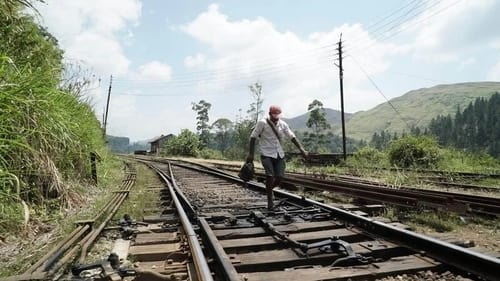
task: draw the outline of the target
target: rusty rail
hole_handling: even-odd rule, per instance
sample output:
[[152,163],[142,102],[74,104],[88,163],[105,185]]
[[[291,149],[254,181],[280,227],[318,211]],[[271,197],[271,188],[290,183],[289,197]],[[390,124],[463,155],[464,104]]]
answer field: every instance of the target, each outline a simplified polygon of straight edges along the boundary
[[[102,230],[107,222],[111,219],[126,197],[131,188],[135,182],[136,177],[135,170],[127,164],[127,177],[122,181],[121,190],[114,195],[111,199],[98,213],[93,219],[81,223],[64,239],[24,272],[20,275],[12,276],[0,279],[2,281],[38,280],[45,280],[49,279],[74,258],[79,250],[81,254],[81,257],[85,257],[88,249],[95,240]],[[106,216],[100,226],[96,229],[92,229],[92,223]]]
[[159,175],[168,187],[171,197],[174,202],[176,210],[188,240],[189,245],[192,255],[197,274],[198,280],[203,281],[213,281],[212,273],[209,268],[208,263],[203,252],[197,236],[189,219],[177,195],[178,190],[169,165],[170,175],[167,175],[162,171],[158,169],[155,169]]

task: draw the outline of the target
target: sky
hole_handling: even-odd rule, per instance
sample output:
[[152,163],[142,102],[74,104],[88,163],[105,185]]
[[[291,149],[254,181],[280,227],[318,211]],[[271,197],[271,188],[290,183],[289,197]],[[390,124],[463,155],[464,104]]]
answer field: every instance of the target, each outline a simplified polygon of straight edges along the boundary
[[283,117],[290,118],[303,114],[313,100],[320,100],[325,108],[340,109],[340,95],[338,42],[342,39],[344,104],[345,111],[351,113],[369,109],[412,90],[443,84],[480,81],[500,81],[500,0],[334,0],[257,0],[247,1],[237,0],[217,1],[191,0],[176,1],[152,0],[47,0],[37,4],[38,22],[59,40],[67,65],[78,65],[96,77],[85,91],[98,117],[102,121],[112,75],[107,134],[130,137],[131,141],[148,140],[163,134],[178,134],[184,128],[196,131],[196,115],[191,104],[204,100],[212,104],[209,113],[210,123],[224,117],[234,121],[245,117],[254,99],[248,85],[262,84],[263,110],[274,104],[282,106]]

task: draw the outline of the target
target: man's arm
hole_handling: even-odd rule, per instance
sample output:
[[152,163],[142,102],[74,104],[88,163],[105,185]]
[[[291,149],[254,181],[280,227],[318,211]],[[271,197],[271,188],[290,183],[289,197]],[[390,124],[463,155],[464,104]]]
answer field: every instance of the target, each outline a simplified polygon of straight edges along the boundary
[[295,145],[300,151],[303,157],[306,158],[308,157],[308,153],[299,142],[296,137],[295,139],[295,137],[291,139],[292,143],[296,144]]

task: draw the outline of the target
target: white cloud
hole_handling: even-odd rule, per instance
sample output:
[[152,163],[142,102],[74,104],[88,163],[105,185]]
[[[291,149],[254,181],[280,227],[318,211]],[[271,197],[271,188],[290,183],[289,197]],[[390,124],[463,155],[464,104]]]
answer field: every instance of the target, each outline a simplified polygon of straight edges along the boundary
[[[108,134],[118,136],[128,136],[132,142],[135,141],[150,139],[158,135],[172,133],[176,134],[180,133],[180,128],[188,128],[193,131],[195,130],[193,121],[195,117],[188,104],[182,106],[176,97],[166,98],[162,98],[158,106],[149,106],[150,110],[145,111],[138,107],[138,101],[136,96],[128,95],[124,94],[115,95],[111,97],[108,122]],[[161,104],[175,104],[179,106],[161,106]],[[139,92],[131,92],[127,94],[139,94]]]
[[172,74],[172,70],[170,66],[166,64],[161,63],[157,61],[152,61],[140,66],[137,73],[131,75],[133,79],[142,80],[165,81],[170,81]]
[[[65,58],[70,61],[76,61],[82,65],[89,66],[95,73],[97,77],[108,77],[112,74],[116,77],[128,75],[131,62],[124,52],[124,45],[129,44],[133,39],[133,35],[129,27],[139,24],[142,6],[140,0],[108,0],[104,1],[96,0],[47,0],[46,3],[36,2],[36,6],[42,17],[40,24],[48,28],[48,31],[56,37],[60,46],[64,51]],[[130,128],[127,124],[139,114],[129,115],[137,112],[136,106],[137,100],[132,96],[117,96],[113,95],[111,99],[110,110],[108,121],[108,132],[115,135],[126,135],[131,132],[124,132]],[[101,120],[104,106],[106,101],[107,83],[101,83],[101,85],[90,86],[87,92],[99,120]],[[147,74],[147,67],[143,72]],[[136,126],[141,129],[140,124]]]
[[444,62],[461,60],[464,55],[468,52],[472,52],[489,44],[498,39],[497,27],[500,26],[500,17],[497,16],[500,12],[500,2],[493,0],[471,1],[464,1],[446,0],[438,3],[433,1],[426,3],[431,7],[423,14],[402,27],[416,33],[413,49],[416,58],[423,60],[437,62]]
[[[346,24],[325,32],[316,32],[304,39],[289,31],[278,31],[270,21],[260,17],[253,20],[246,19],[229,22],[228,16],[220,12],[218,5],[212,4],[208,9],[180,29],[211,48],[212,52],[209,58],[204,57],[206,74],[199,80],[209,83],[202,86],[205,92],[236,92],[240,94],[228,94],[210,99],[215,104],[225,104],[232,103],[235,111],[244,101],[247,105],[252,102],[247,86],[258,81],[263,83],[264,105],[275,104],[282,104],[286,115],[290,117],[302,113],[307,109],[307,105],[315,99],[321,100],[325,107],[340,108],[338,78],[338,69],[333,65],[335,50],[341,31],[345,38],[356,38],[356,41],[370,46],[370,51],[353,49],[353,43],[345,48],[351,51],[348,53],[365,66],[364,70],[372,75],[381,73],[390,67],[389,57],[409,52],[408,46],[398,46],[394,44],[376,42],[359,24],[350,25]],[[344,69],[349,70],[349,79],[345,91],[349,93],[350,106],[346,106],[346,110],[355,111],[373,106],[373,100],[379,97],[372,86],[367,84],[367,78],[352,59],[345,58]],[[185,61],[193,62],[195,57],[188,57]],[[352,105],[355,100],[356,106]]]
[[127,73],[130,61],[123,52],[122,40],[130,40],[130,33],[127,33],[127,26],[138,24],[141,11],[141,4],[139,0],[111,0],[107,1],[91,0],[74,0],[70,1],[60,0],[48,0],[45,4],[37,2],[37,7],[42,16],[42,25],[47,26],[49,31],[57,38],[67,58],[81,60],[91,65],[101,74],[123,75]]
[[217,4],[211,4],[207,11],[201,14],[193,21],[181,29],[198,40],[212,47],[216,52],[220,53],[228,51],[231,52],[237,49],[243,49],[254,46],[257,44],[262,44],[269,45],[275,42],[267,40],[273,39],[277,32],[273,27],[272,23],[262,18],[258,18],[252,21],[246,19],[234,22],[228,22],[228,16],[220,13]]
[[[180,62],[192,72],[172,76],[175,67],[156,59],[139,66],[128,58],[123,48],[135,40],[130,27],[139,24],[142,6],[140,0],[52,0],[39,8],[49,29],[58,39],[67,57],[82,60],[106,78],[112,73],[117,79],[112,89],[125,90],[129,94],[143,94],[131,90],[141,86],[147,99],[124,95],[113,95],[109,127],[111,133],[130,136],[134,139],[143,139],[164,133],[178,133],[180,128],[193,128],[195,117],[189,103],[204,99],[213,104],[210,116],[212,123],[218,116],[232,119],[241,107],[243,116],[253,99],[247,86],[256,82],[263,84],[264,106],[282,104],[286,118],[304,113],[309,103],[315,99],[322,101],[325,107],[340,109],[338,69],[335,65],[337,43],[342,32],[344,41],[344,95],[346,111],[351,112],[368,109],[379,103],[386,101],[369,82],[366,73],[376,81],[395,64],[401,66],[410,52],[416,59],[436,62],[453,61],[458,69],[483,63],[482,57],[474,53],[485,48],[500,50],[500,41],[495,27],[500,26],[500,1],[458,1],[453,0],[420,2],[437,6],[403,28],[409,44],[384,43],[378,39],[382,33],[369,33],[370,28],[357,23],[340,25],[302,37],[291,31],[278,29],[269,19],[261,17],[234,20],[220,10],[219,5],[213,4],[189,22],[180,26],[167,18],[162,26],[178,35],[183,32],[199,43],[186,48],[200,47]],[[494,65],[489,74],[491,80],[500,80],[500,62]],[[92,92],[93,97],[104,99],[108,85],[101,85],[101,89]],[[389,99],[402,92],[385,94]],[[156,13],[161,10],[149,10],[144,13]],[[423,65],[417,63],[410,68],[415,69]],[[161,83],[146,83],[150,79]],[[393,80],[391,84],[404,84]],[[136,84],[133,80],[145,80]]]
[[99,74],[111,74],[119,76],[127,73],[130,62],[128,58],[123,54],[122,47],[119,42],[102,34],[86,31],[84,31],[72,37],[71,41],[66,43],[65,50],[65,56],[69,58],[78,59],[93,67]]

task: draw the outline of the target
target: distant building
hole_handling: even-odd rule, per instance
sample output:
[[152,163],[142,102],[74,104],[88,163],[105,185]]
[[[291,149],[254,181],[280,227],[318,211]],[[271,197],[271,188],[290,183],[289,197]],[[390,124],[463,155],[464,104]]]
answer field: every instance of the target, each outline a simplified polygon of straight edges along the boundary
[[164,144],[168,139],[174,136],[175,135],[169,134],[167,135],[162,135],[150,141],[149,142],[151,146],[150,151],[151,154],[158,155],[162,152]]

